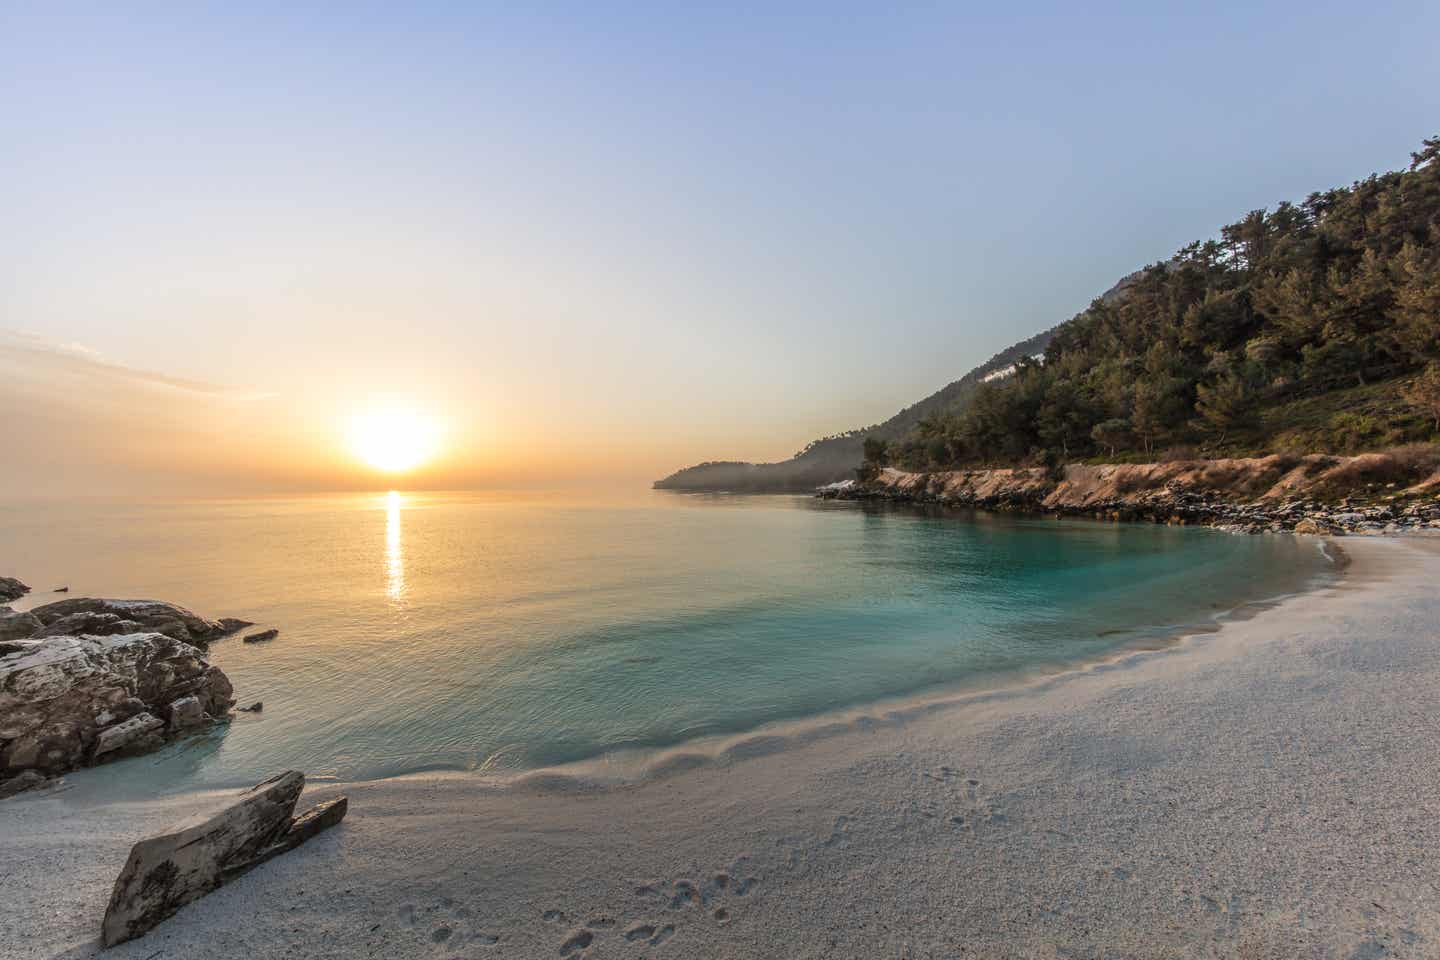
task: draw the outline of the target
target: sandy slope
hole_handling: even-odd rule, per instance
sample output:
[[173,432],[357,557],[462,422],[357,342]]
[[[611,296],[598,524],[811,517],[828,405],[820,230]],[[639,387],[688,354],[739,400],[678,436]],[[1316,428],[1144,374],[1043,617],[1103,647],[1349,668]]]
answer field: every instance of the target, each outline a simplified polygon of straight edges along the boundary
[[[630,787],[588,792],[563,779],[543,780],[523,791],[495,791],[466,776],[415,778],[349,786],[352,815],[341,827],[195,904],[148,936],[105,954],[118,958],[203,957],[680,957],[1440,957],[1440,553],[1434,540],[1344,541],[1357,563],[1342,586],[1299,598],[1169,650],[899,719],[875,716],[840,734],[768,753],[778,742],[757,739],[720,761]],[[0,955],[90,957],[109,886],[133,838],[203,802],[95,806],[80,775],[67,793],[0,805]]]

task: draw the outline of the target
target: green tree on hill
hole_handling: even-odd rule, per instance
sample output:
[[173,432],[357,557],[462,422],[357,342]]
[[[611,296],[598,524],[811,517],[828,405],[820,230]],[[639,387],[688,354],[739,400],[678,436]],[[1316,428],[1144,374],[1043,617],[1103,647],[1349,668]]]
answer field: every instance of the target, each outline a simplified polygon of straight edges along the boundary
[[1432,361],[1404,392],[1406,400],[1433,420],[1435,432],[1440,433],[1440,362]]
[[1242,376],[1230,371],[1212,385],[1201,384],[1197,386],[1197,411],[1208,425],[1219,433],[1218,442],[1223,444],[1229,431],[1246,425],[1253,421],[1254,407],[1254,395],[1247,381]]
[[1093,440],[1105,448],[1109,456],[1114,456],[1117,449],[1126,445],[1132,437],[1130,421],[1119,418],[1113,418],[1095,425],[1092,429],[1091,434]]

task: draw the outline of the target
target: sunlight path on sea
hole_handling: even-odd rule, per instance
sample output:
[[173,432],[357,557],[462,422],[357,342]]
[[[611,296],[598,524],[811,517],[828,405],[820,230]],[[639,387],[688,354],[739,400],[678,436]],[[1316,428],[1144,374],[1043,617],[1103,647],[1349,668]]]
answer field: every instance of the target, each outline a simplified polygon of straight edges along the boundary
[[404,500],[398,491],[390,491],[385,499],[387,515],[386,528],[386,564],[388,595],[392,601],[404,600],[405,588],[405,574],[402,541],[401,510]]

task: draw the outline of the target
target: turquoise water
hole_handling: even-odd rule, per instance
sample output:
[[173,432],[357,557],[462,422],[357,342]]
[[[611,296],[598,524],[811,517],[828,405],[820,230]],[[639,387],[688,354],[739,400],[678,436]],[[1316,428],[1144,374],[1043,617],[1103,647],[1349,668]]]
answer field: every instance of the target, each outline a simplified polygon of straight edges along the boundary
[[620,499],[414,494],[214,502],[32,505],[0,509],[3,570],[39,587],[66,584],[77,594],[171,599],[211,616],[238,616],[280,629],[280,639],[256,646],[220,640],[211,656],[231,677],[241,702],[264,701],[261,715],[241,715],[228,728],[86,776],[145,775],[147,782],[173,789],[248,783],[290,766],[319,778],[366,779],[426,769],[482,769],[501,774],[658,748],[885,699],[1002,679],[1092,658],[1120,646],[1207,624],[1238,604],[1293,592],[1329,571],[1315,545],[1287,537],[1239,537],[1208,530],[917,511],[786,497],[687,496],[658,492]]

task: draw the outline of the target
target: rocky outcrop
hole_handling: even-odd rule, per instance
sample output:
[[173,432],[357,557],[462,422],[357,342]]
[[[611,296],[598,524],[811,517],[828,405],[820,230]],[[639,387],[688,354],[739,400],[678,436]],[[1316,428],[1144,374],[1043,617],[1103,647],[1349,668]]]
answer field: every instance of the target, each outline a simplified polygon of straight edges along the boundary
[[17,612],[6,606],[0,606],[0,654],[20,649],[20,645],[12,645],[14,641],[24,640],[32,636],[43,627],[40,621],[29,612]]
[[30,587],[17,579],[8,577],[0,577],[0,602],[7,602],[19,599],[30,592]]
[[171,603],[151,600],[123,600],[88,598],[72,598],[41,605],[29,611],[43,624],[38,636],[95,634],[108,635],[142,632],[156,632],[202,648],[210,642],[251,624],[245,621],[231,619],[213,620],[202,617],[187,609]]
[[886,468],[870,481],[820,490],[819,497],[900,501],[1123,520],[1205,524],[1241,532],[1392,533],[1425,528],[1440,530],[1440,501],[1434,484],[1426,482],[1407,487],[1376,480],[1379,464],[1366,459],[1376,456],[1338,457],[1318,455],[1117,465],[1069,465],[1056,473],[1040,467],[912,473]]
[[345,797],[318,805],[299,817],[292,815],[304,785],[303,774],[291,770],[245,791],[218,810],[135,844],[114,886],[102,927],[102,944],[107,947],[138,937],[189,903],[269,859],[294,848],[344,818],[348,805]]
[[50,637],[17,641],[18,649],[0,656],[0,782],[27,772],[55,774],[154,748],[170,734],[225,719],[233,702],[231,684],[223,672],[207,663],[200,648],[162,633],[143,632],[110,636]]

